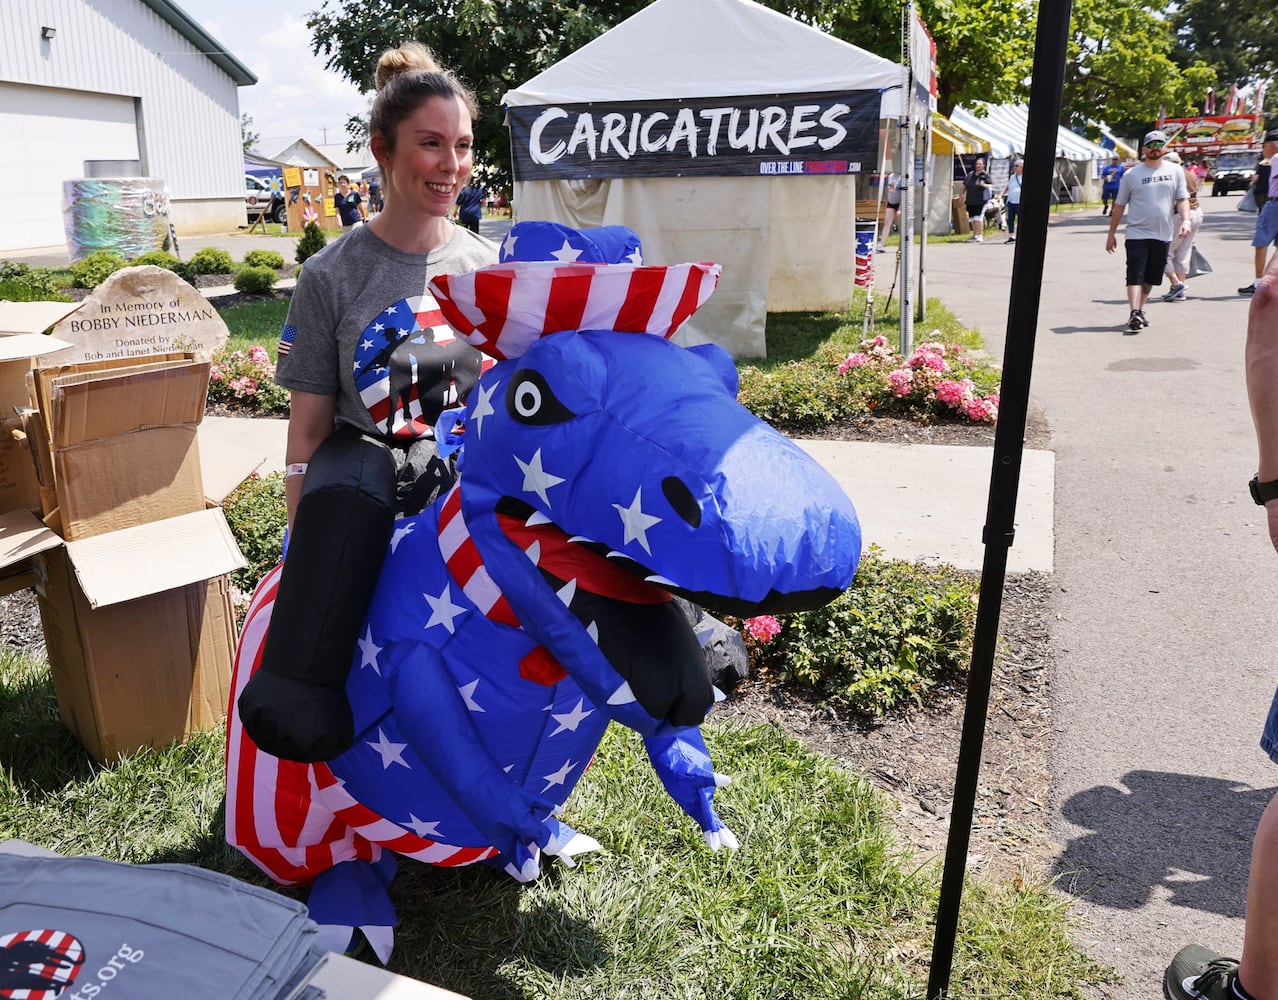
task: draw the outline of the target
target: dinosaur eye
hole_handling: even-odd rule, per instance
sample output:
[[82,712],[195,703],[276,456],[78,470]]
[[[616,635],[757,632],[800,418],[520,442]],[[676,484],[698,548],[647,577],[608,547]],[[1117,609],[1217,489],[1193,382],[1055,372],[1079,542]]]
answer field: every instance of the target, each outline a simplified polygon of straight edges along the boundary
[[542,375],[535,370],[525,370],[516,375],[509,383],[506,396],[507,409],[514,418],[523,423],[543,426],[564,422],[576,415],[559,401]]

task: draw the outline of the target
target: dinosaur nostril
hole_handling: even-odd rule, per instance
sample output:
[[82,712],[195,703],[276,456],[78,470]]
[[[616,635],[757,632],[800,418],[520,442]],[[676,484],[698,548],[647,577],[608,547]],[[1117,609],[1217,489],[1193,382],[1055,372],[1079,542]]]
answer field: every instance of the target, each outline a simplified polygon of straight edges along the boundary
[[701,508],[690,490],[680,478],[671,476],[662,479],[662,490],[665,497],[672,508],[684,521],[694,528],[699,528],[701,521]]

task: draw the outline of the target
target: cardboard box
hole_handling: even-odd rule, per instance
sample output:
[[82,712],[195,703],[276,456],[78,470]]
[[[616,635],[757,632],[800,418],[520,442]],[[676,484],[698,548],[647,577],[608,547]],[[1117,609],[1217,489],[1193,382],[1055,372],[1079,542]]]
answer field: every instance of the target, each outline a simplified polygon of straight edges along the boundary
[[42,507],[40,486],[27,425],[30,407],[27,378],[34,366],[73,345],[39,334],[0,337],[0,514],[19,509],[38,510]]
[[228,573],[245,565],[220,508],[205,499],[196,434],[205,406],[209,364],[194,362],[188,354],[37,368],[27,373],[24,389],[37,408],[28,411],[27,437],[39,443],[41,477],[52,478],[56,504],[41,521],[26,509],[0,519],[0,581],[22,584],[22,561],[38,597],[48,656],[62,720],[97,760],[107,762],[146,746],[161,746],[222,724],[227,710],[235,634]]
[[34,574],[48,656],[62,720],[97,760],[107,762],[145,746],[159,747],[222,724],[227,710],[235,636],[228,572],[246,565],[220,509],[214,508],[51,547],[35,557]]

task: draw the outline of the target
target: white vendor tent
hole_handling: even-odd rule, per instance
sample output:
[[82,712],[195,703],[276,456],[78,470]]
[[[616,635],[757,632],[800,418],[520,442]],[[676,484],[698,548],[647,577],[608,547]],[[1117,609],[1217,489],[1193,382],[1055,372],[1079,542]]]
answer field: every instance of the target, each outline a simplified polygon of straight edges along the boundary
[[[853,296],[857,173],[877,170],[881,109],[895,115],[904,75],[901,67],[749,0],[656,0],[652,4],[503,97],[515,152],[515,209],[518,218],[551,220],[578,227],[624,223],[641,235],[646,260],[656,263],[708,260],[724,265],[719,290],[678,337],[684,343],[716,342],[739,358],[765,355],[764,325],[767,311],[844,310]],[[727,154],[729,130],[748,120],[777,115],[775,160],[751,165],[754,174],[727,176],[706,172],[715,153]],[[823,129],[833,108],[870,107],[866,92],[873,92],[873,139],[863,158],[816,160],[838,137]],[[520,147],[538,164],[589,145],[591,160],[610,143],[616,155],[626,161],[607,175],[520,176]],[[673,152],[677,136],[686,143],[687,169],[677,175],[644,173],[634,153],[649,150],[650,122],[668,118],[654,143]],[[562,123],[577,121],[573,132],[551,146],[540,129],[558,116]],[[523,148],[514,122],[519,114],[539,115]],[[758,146],[764,147],[764,125],[760,125]],[[669,113],[649,112],[660,103]]]
[[[991,142],[991,155],[1001,158],[1025,151],[1028,122],[1028,107],[1024,105],[988,105],[984,107],[985,114],[982,118],[962,107],[955,107],[950,116],[952,121],[967,131],[986,138]],[[1057,158],[1076,162],[1094,160],[1105,162],[1115,157],[1116,153],[1058,125],[1056,147]]]

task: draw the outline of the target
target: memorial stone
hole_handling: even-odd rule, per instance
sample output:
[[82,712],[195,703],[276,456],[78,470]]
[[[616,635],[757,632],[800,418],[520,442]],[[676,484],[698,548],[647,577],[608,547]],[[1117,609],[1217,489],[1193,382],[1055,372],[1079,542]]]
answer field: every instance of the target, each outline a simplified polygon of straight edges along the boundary
[[62,320],[50,331],[53,335],[74,345],[58,357],[59,364],[135,357],[172,352],[192,352],[201,361],[210,360],[215,352],[225,347],[229,336],[228,328],[214,307],[198,290],[173,272],[154,266],[127,267],[111,274],[77,310]]

